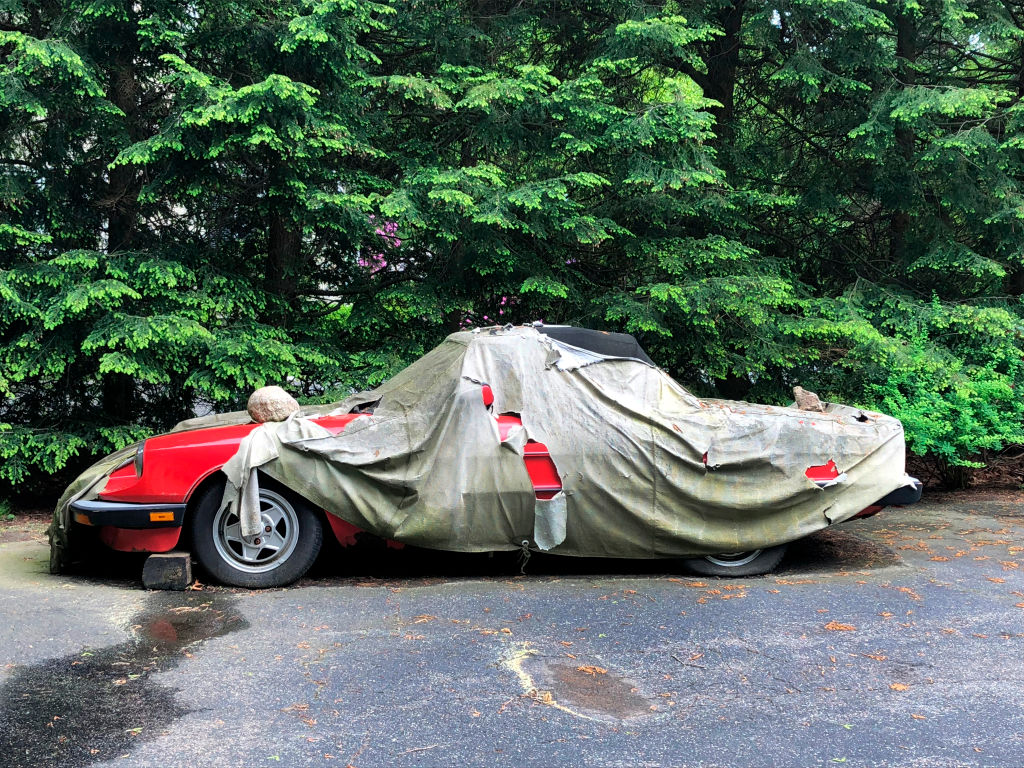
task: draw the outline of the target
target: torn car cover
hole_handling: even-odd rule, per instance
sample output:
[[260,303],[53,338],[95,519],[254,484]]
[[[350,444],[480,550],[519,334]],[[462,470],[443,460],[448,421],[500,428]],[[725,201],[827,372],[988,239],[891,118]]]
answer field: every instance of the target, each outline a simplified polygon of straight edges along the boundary
[[[336,436],[300,414],[255,429],[224,469],[228,479],[224,503],[238,506],[245,534],[254,534],[260,522],[252,472],[258,469],[353,525],[382,537],[418,546],[464,551],[485,551],[539,546],[567,556],[667,557],[750,550],[787,542],[847,518],[905,483],[903,429],[896,419],[830,403],[826,413],[811,414],[791,408],[697,399],[658,369],[635,359],[609,358],[559,342],[528,326],[501,331],[457,333],[377,390],[354,395],[339,404],[335,414],[373,406],[373,413],[352,421]],[[537,501],[522,456],[526,439],[546,444],[564,488],[551,502]],[[481,399],[481,384],[490,384],[495,398],[493,413],[519,413],[524,427],[501,441],[496,421]],[[806,469],[832,459],[846,480],[823,490],[805,476]]]
[[72,522],[70,504],[81,498],[95,498],[103,483],[114,469],[133,457],[139,444],[136,443],[102,458],[78,476],[67,488],[56,504],[52,518],[47,530],[50,546],[50,558],[49,569],[51,573],[58,574],[77,557],[80,542],[76,540],[81,534],[76,537]]

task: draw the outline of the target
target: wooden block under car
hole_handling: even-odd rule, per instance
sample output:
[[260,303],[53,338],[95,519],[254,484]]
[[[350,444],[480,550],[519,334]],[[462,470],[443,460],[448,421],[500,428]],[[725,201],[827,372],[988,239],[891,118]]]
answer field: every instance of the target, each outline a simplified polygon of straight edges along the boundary
[[151,554],[147,559],[143,567],[142,579],[144,588],[155,590],[183,590],[192,583],[191,560],[189,553],[177,552],[163,553]]

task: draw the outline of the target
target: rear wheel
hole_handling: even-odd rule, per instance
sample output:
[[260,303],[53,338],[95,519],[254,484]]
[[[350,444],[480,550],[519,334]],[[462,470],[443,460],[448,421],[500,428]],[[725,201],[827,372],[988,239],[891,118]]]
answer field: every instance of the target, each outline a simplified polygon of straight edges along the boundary
[[201,566],[218,581],[229,585],[252,588],[278,587],[294,582],[307,572],[316,559],[322,543],[322,526],[316,510],[307,502],[284,487],[261,478],[259,497],[262,530],[252,541],[242,538],[238,514],[220,508],[223,491],[223,484],[211,486],[197,502],[192,523],[193,551]]
[[741,577],[766,574],[774,570],[780,564],[788,545],[783,545],[749,551],[709,555],[699,558],[690,558],[683,561],[686,567],[695,573],[712,576]]

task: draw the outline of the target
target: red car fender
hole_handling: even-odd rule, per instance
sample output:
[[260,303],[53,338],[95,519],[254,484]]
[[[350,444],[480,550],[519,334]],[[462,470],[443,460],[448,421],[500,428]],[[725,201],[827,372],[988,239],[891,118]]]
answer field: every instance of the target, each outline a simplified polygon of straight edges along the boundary
[[[105,501],[129,501],[137,503],[186,503],[203,481],[218,471],[237,451],[241,440],[258,427],[255,423],[163,434],[149,439],[143,444],[143,469],[141,477],[136,474],[134,466],[129,464],[111,474],[99,498]],[[316,419],[317,423],[335,434],[362,414],[346,414]]]
[[[237,451],[241,440],[260,425],[254,423],[164,434],[146,440],[143,445],[142,476],[137,475],[133,464],[129,464],[112,473],[99,497],[102,501],[144,503],[187,503],[202,484],[219,471]],[[129,529],[103,525],[99,530],[100,539],[113,550],[129,552],[167,552],[179,545],[181,527]],[[318,419],[319,423],[334,434],[361,414],[346,414]]]
[[158,553],[172,551],[177,545],[183,528],[177,527],[146,529],[128,529],[111,526],[101,526],[99,530],[100,541],[112,549],[123,552],[137,552]]

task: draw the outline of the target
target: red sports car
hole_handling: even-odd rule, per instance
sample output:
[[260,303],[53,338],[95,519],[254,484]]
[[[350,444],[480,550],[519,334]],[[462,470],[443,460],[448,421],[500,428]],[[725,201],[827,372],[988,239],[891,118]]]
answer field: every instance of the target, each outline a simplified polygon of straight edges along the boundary
[[691,570],[710,575],[752,575],[771,571],[781,560],[787,543],[826,526],[920,499],[921,483],[905,475],[903,427],[891,417],[831,403],[816,411],[695,398],[655,366],[631,336],[558,326],[489,328],[456,334],[381,387],[330,406],[304,410],[279,423],[257,424],[245,412],[195,420],[103,459],[76,479],[58,503],[51,528],[51,567],[56,571],[72,559],[87,527],[107,546],[119,551],[164,552],[187,546],[205,570],[222,583],[250,587],[280,586],[300,578],[317,558],[325,528],[345,547],[363,530],[395,543],[458,551],[535,550],[579,556],[680,558]]

